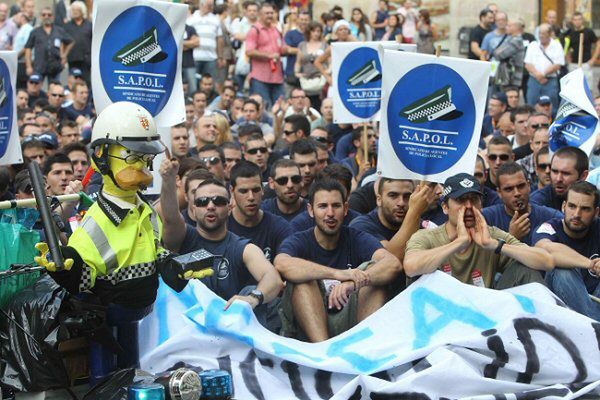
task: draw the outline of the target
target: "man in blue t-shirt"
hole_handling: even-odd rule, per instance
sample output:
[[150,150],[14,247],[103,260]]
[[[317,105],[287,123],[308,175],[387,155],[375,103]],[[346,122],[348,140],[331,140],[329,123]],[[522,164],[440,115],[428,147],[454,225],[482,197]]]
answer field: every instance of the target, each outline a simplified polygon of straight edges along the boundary
[[485,208],[482,212],[488,224],[509,233],[522,242],[532,246],[532,235],[539,225],[553,218],[562,218],[562,213],[554,209],[529,202],[530,190],[530,183],[526,176],[525,168],[514,162],[510,162],[499,167],[497,174],[498,191],[503,203]]
[[531,202],[537,204],[560,210],[566,197],[567,191],[570,185],[579,181],[583,181],[587,178],[588,172],[589,159],[585,152],[575,147],[567,146],[561,148],[554,153],[551,159],[550,176],[551,184],[541,189],[534,192],[531,197]]
[[565,302],[568,307],[595,320],[600,321],[600,305],[591,299],[589,295],[600,296],[600,245],[599,194],[595,186],[587,182],[575,182],[569,187],[566,200],[563,204],[564,219],[555,218],[541,225],[534,234],[532,240],[536,246],[545,249],[554,257],[556,268],[546,274],[546,281],[550,289]]
[[291,228],[285,219],[260,209],[263,194],[261,174],[260,168],[256,164],[243,160],[231,169],[231,185],[235,205],[229,218],[228,225],[229,230],[239,236],[250,239],[251,242],[263,250],[264,254],[268,261],[272,262],[283,240],[292,234]]
[[263,210],[286,219],[289,222],[302,212],[306,210],[306,200],[300,196],[303,180],[298,166],[293,160],[285,159],[280,159],[274,163],[271,169],[269,180],[269,186],[275,193],[275,197],[263,200],[261,206]]
[[[229,300],[226,309],[237,299],[249,303],[253,309],[276,298],[283,286],[281,279],[274,267],[265,257],[261,249],[227,230],[227,221],[230,211],[230,198],[228,190],[220,180],[208,179],[199,184],[194,192],[193,213],[197,224],[195,228],[185,224],[177,205],[175,177],[180,163],[168,155],[161,165],[160,172],[162,178],[161,197],[164,246],[169,250],[183,254],[203,249],[217,256],[213,268],[213,276],[201,279],[203,283],[221,297]],[[257,282],[256,288],[245,295],[239,295],[252,279]],[[266,321],[266,309],[262,308],[261,316],[257,315],[258,320]]]
[[[399,260],[384,248],[373,236],[350,227],[343,227],[342,222],[348,210],[346,189],[337,181],[332,179],[318,179],[312,185],[309,194],[309,211],[316,221],[316,227],[295,234],[284,241],[275,262],[276,267],[287,281],[285,293],[282,302],[283,335],[316,342],[324,341],[349,329],[384,305],[388,297],[387,287],[396,280],[402,271],[402,266]],[[363,262],[375,261],[368,268]]]

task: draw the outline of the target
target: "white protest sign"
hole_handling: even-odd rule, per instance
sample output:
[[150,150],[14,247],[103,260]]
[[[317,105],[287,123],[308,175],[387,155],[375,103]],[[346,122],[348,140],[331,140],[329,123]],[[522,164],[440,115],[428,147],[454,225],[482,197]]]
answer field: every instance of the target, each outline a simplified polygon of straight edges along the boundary
[[230,371],[233,377],[235,397],[241,399],[430,399],[445,398],[494,400],[500,398],[574,398],[600,385],[600,323],[565,308],[548,289],[538,284],[530,284],[504,291],[482,288],[464,284],[441,271],[422,277],[369,317],[347,332],[321,343],[306,343],[272,334],[259,324],[247,303],[237,301],[225,312],[225,302],[198,281],[191,281],[181,293],[176,293],[161,282],[153,312],[140,323],[141,368],[153,373],[161,372],[180,362],[205,369],[219,368]]
[[11,51],[0,51],[0,165],[21,164],[23,160],[20,143],[19,131],[17,123],[16,96],[17,55],[17,52]]
[[386,177],[398,179],[417,179],[443,183],[447,177],[462,172],[473,173],[475,164],[485,106],[490,64],[485,62],[455,58],[384,50],[383,89],[382,112],[378,154],[378,173]]
[[596,138],[600,130],[599,118],[594,107],[594,98],[582,69],[578,68],[560,79],[560,96],[563,100],[557,112],[556,118],[549,130],[550,138],[550,149],[553,153],[560,148],[566,146],[573,146],[582,149],[585,153],[589,155],[593,149],[595,144]]
[[332,44],[332,90],[334,118],[334,123],[357,123],[371,121],[376,121],[380,120],[382,60],[383,53],[381,49],[409,51],[416,52],[416,45],[402,44],[392,41],[386,42],[338,42]]
[[155,119],[158,126],[172,126],[185,121],[185,114],[183,90],[181,74],[182,43],[188,6],[169,2],[146,0],[99,0],[94,5],[95,11],[94,28],[92,44],[92,84],[96,109],[98,113],[111,103],[119,101],[129,101],[137,103],[147,109]]

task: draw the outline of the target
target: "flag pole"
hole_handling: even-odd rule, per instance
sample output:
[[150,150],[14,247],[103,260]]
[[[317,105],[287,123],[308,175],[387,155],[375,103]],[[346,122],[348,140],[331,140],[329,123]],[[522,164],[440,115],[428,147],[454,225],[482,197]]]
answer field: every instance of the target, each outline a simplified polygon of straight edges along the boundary
[[439,43],[436,47],[435,53],[436,57],[440,57],[441,53],[441,46]]
[[583,59],[583,49],[584,43],[583,45],[584,38],[584,34],[582,31],[579,36],[578,63],[578,67],[580,68],[582,67]]

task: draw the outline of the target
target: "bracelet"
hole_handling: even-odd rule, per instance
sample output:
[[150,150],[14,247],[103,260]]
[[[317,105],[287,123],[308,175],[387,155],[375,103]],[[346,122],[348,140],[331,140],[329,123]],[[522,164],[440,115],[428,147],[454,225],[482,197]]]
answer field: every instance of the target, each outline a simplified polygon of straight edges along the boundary
[[506,242],[504,239],[498,239],[498,244],[495,250],[494,251],[495,254],[500,254],[503,247]]

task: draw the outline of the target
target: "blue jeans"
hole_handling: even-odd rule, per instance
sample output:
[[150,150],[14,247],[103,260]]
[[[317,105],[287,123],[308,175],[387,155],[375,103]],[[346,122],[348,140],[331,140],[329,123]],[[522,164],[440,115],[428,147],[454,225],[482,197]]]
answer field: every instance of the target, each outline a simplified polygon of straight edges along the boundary
[[196,75],[196,67],[188,67],[182,69],[182,74],[184,79],[188,84],[188,92],[190,96],[198,89],[198,87]]
[[216,80],[217,70],[217,60],[213,60],[211,61],[195,61],[196,71],[196,73],[200,75],[209,74]]
[[543,85],[536,79],[531,75],[527,84],[527,104],[531,105],[535,105],[538,101],[539,97],[544,95],[549,96],[552,102],[553,108],[553,113],[556,113],[559,105],[559,85],[558,78],[549,78],[547,83]]
[[600,280],[589,275],[588,271],[583,269],[574,269],[556,268],[546,274],[546,281],[550,289],[570,308],[579,313],[587,316],[600,322],[600,305],[589,298],[589,294],[600,297]]
[[258,94],[262,97],[265,104],[265,110],[270,110],[273,105],[279,98],[284,96],[284,84],[268,83],[263,82],[256,79],[251,79],[250,86],[250,95],[254,94]]

